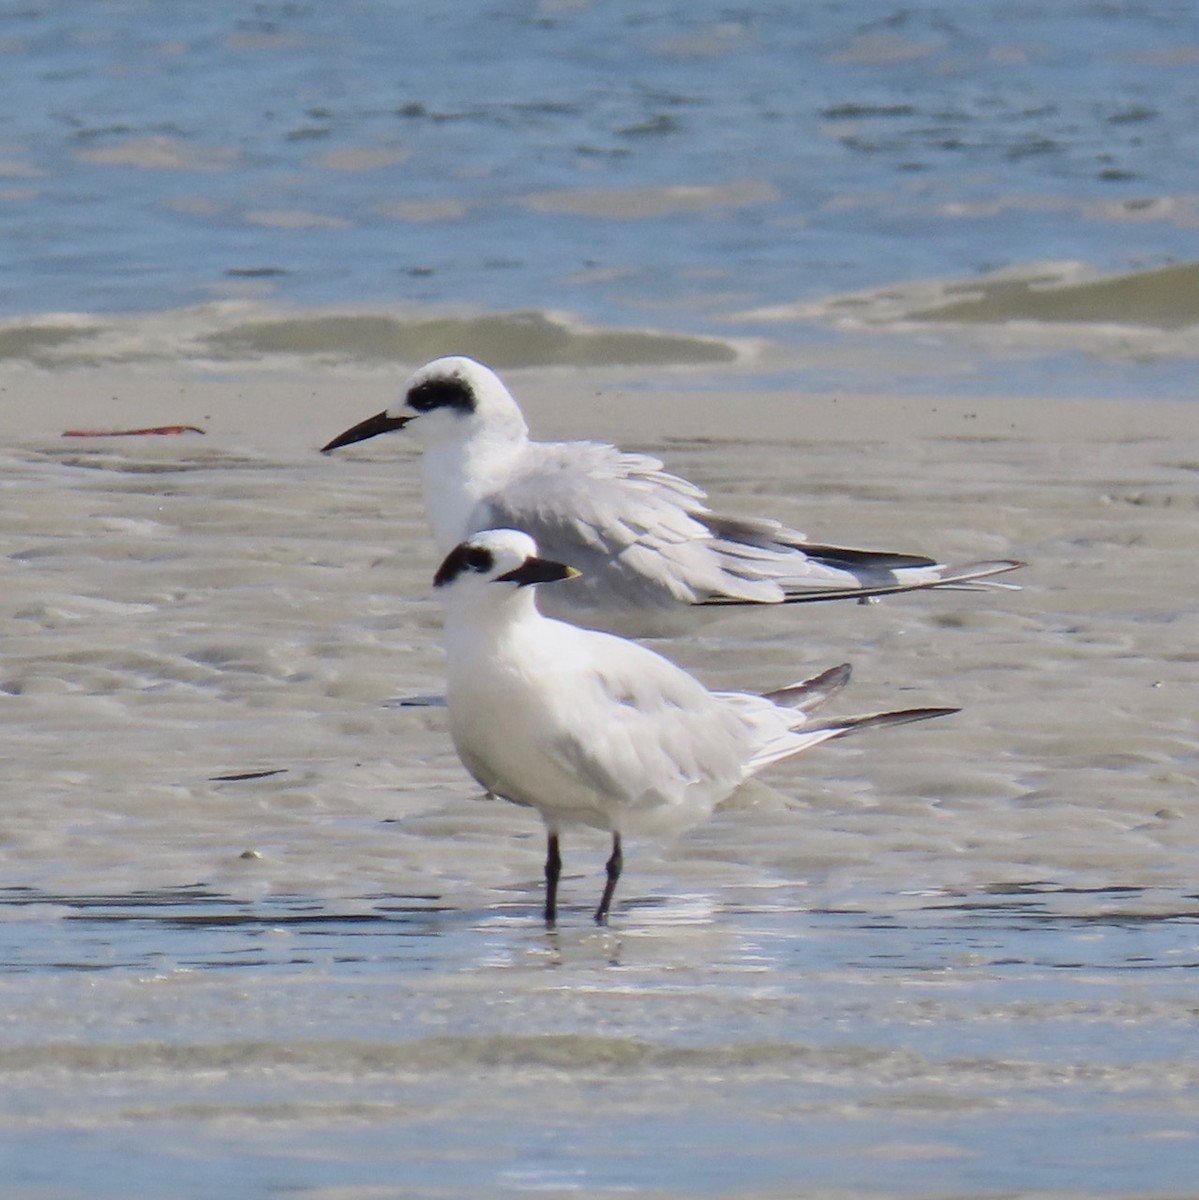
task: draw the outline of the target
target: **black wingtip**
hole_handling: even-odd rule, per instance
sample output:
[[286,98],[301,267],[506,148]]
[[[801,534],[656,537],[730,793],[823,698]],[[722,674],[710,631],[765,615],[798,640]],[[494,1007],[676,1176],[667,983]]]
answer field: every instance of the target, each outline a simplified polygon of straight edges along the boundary
[[322,454],[386,433],[401,429],[408,423],[409,417],[392,417],[385,411],[367,419],[348,429],[333,439],[320,449]]
[[810,678],[785,687],[762,693],[764,698],[781,705],[789,705],[809,712],[823,703],[849,682],[852,672],[851,664],[845,663],[828,669]]
[[958,707],[937,706],[916,708],[846,719],[846,732],[852,729],[881,728],[955,715],[963,711]]

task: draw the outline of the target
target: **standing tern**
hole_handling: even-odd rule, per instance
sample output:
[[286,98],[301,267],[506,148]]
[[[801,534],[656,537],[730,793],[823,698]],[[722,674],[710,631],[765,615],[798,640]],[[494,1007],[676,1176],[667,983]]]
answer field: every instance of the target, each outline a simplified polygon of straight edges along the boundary
[[700,487],[665,470],[660,460],[591,441],[545,442],[533,440],[516,401],[495,373],[468,357],[445,357],[429,363],[411,376],[401,403],[350,428],[321,448],[325,453],[393,430],[409,429],[423,446],[423,491],[427,516],[439,553],[488,528],[516,528],[532,536],[547,556],[576,565],[584,575],[577,585],[552,598],[548,610],[586,625],[629,632],[670,630],[669,616],[696,606],[796,603],[847,598],[859,599],[930,588],[1005,587],[988,579],[1023,565],[1011,559],[948,566],[921,556],[849,549],[814,543],[774,520],[719,516],[709,510]]
[[531,585],[578,577],[573,567],[538,556],[534,539],[518,531],[491,529],[453,548],[436,573],[434,584],[444,603],[450,732],[463,765],[490,794],[539,811],[547,831],[545,922],[556,924],[561,829],[582,825],[611,833],[612,849],[595,922],[605,924],[623,862],[622,835],[678,832],[706,820],[716,805],[756,772],[828,740],[867,728],[902,724],[957,712],[952,708],[920,708],[810,723],[812,712],[849,681],[850,666],[840,665],[805,681],[762,694],[709,691],[690,674],[641,644],[546,617],[538,611]]

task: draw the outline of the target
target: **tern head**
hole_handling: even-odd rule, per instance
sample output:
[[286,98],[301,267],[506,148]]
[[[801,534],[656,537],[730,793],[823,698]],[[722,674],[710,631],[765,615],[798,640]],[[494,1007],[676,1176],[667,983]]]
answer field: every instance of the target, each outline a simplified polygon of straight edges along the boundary
[[526,534],[512,530],[487,530],[458,545],[448,554],[435,575],[434,586],[445,596],[485,596],[494,600],[505,592],[513,593],[533,585],[578,577],[580,572],[573,567],[538,556],[536,542]]
[[350,428],[321,448],[323,453],[399,429],[408,429],[425,445],[467,441],[478,436],[522,441],[529,432],[516,402],[497,375],[481,363],[464,356],[438,358],[420,368],[407,382],[401,401],[390,408]]

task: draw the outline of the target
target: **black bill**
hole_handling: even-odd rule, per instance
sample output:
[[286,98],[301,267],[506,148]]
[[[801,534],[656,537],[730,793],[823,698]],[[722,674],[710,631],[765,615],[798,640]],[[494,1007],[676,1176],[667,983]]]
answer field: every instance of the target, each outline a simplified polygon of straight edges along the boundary
[[324,453],[386,433],[401,429],[409,422],[409,417],[392,417],[386,412],[382,412],[361,422],[340,434],[320,449]]

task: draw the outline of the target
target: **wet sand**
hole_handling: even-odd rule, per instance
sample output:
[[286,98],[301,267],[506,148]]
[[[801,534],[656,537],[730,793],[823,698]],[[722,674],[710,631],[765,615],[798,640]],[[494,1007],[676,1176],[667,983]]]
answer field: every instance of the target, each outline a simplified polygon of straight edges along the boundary
[[[440,690],[439,624],[412,449],[398,435],[322,459],[318,445],[392,401],[399,378],[377,370],[118,368],[4,371],[0,872],[3,946],[0,1135],[16,1153],[15,1195],[247,1195],[393,1196],[526,1192],[787,1195],[797,1179],[851,1195],[1144,1194],[1186,1186],[1195,1148],[1194,1008],[1187,984],[1199,954],[1196,684],[1199,680],[1199,416],[1187,403],[713,392],[700,368],[675,372],[668,391],[638,387],[644,371],[515,371],[506,375],[540,436],[592,436],[659,453],[729,510],[772,514],[820,539],[962,559],[1026,558],[1020,593],[930,595],[734,616],[666,649],[714,686],[769,687],[843,660],[856,667],[840,711],[929,703],[961,705],[959,717],[825,746],[777,770],[678,843],[631,845],[611,931],[587,927],[602,871],[603,838],[568,838],[562,933],[550,938],[538,925],[541,826],[526,812],[482,800],[455,758],[439,711],[397,708],[398,697]],[[195,423],[205,435],[63,439],[62,430],[128,428]]]

